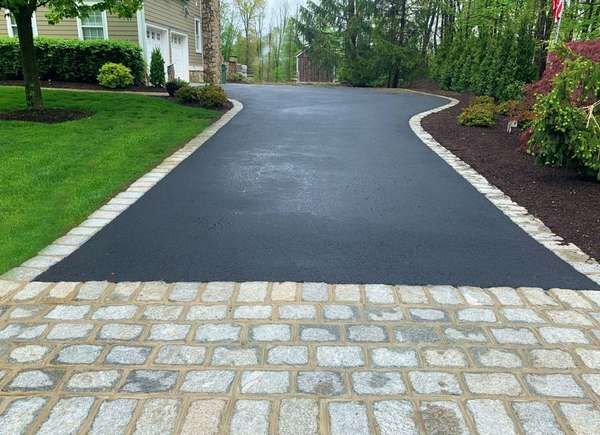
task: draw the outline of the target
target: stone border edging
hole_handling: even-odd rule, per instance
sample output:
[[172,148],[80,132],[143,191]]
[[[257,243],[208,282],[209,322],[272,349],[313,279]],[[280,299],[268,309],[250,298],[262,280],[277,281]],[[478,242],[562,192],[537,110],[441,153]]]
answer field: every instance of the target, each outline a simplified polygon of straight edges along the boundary
[[231,99],[233,107],[199,134],[164,160],[156,167],[129,185],[127,189],[118,194],[93,213],[83,222],[42,250],[35,256],[0,276],[0,280],[7,280],[29,282],[42,273],[74,252],[94,235],[116,218],[199,148],[240,112],[243,108],[242,102]]
[[530,214],[528,210],[515,202],[507,195],[491,183],[474,169],[435,140],[421,125],[421,121],[429,115],[448,109],[459,103],[458,99],[421,91],[407,90],[408,91],[443,98],[449,100],[448,104],[414,115],[409,122],[411,128],[421,141],[440,157],[504,214],[529,235],[579,272],[586,276],[594,282],[600,284],[600,265],[597,261],[586,254],[575,244],[568,243],[561,237],[553,233],[541,220]]

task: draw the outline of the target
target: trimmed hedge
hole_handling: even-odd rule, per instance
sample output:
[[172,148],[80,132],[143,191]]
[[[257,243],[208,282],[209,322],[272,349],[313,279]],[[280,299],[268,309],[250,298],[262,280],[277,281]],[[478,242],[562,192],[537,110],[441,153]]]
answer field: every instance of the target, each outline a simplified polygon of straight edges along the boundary
[[[100,68],[106,63],[110,62],[123,64],[130,69],[136,84],[144,83],[145,73],[145,66],[141,49],[130,42],[117,40],[82,40],[47,38],[36,38],[35,43],[40,71],[40,79],[48,80],[74,82],[97,83],[97,78]],[[18,41],[14,38],[0,38],[0,80],[22,79],[21,56]]]

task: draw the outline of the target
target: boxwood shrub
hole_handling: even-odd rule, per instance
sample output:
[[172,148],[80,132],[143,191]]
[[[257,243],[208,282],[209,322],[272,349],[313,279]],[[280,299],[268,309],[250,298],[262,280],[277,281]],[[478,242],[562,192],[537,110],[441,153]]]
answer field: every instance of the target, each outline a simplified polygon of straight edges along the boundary
[[[130,69],[136,85],[143,83],[145,75],[145,66],[141,49],[130,42],[115,40],[79,40],[51,38],[36,38],[35,42],[40,70],[40,79],[45,80],[75,82],[96,83],[100,68],[106,63],[110,62],[123,64]],[[21,57],[18,42],[15,38],[0,38],[0,80],[22,79]]]

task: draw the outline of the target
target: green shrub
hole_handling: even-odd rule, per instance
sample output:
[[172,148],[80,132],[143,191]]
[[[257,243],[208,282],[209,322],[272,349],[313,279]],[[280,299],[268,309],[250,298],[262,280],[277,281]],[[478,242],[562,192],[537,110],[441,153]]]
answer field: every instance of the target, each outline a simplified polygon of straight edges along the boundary
[[189,86],[184,86],[175,92],[175,97],[179,99],[184,103],[189,104],[196,104],[200,102],[199,88],[195,88],[188,85]]
[[189,83],[184,80],[180,79],[176,79],[174,80],[168,81],[165,86],[169,95],[169,96],[174,97],[177,91],[181,88],[187,86],[189,86]]
[[[97,83],[97,76],[100,69],[103,65],[110,62],[122,64],[130,69],[135,84],[143,83],[145,75],[145,66],[141,49],[129,42],[117,40],[79,40],[51,38],[36,38],[34,42],[40,70],[40,79],[46,80],[74,82]],[[22,78],[21,56],[17,38],[0,38],[0,80],[18,80]]]
[[212,84],[199,89],[199,94],[200,102],[201,106],[206,108],[213,109],[221,109],[225,107],[228,101],[228,98],[223,88],[219,86],[213,85]]
[[161,53],[159,49],[155,48],[151,53],[150,74],[150,81],[154,87],[165,87],[165,63]]
[[487,104],[473,104],[464,109],[458,117],[458,122],[463,125],[471,127],[473,126],[486,127],[494,126],[496,121],[494,116],[495,108],[493,104],[485,103]]
[[109,88],[125,88],[131,86],[133,83],[133,77],[129,68],[121,64],[113,63],[106,63],[101,67],[97,78],[100,85]]
[[520,103],[518,100],[510,100],[502,102],[496,105],[496,113],[502,115],[509,115],[513,114],[516,110],[518,110]]
[[488,104],[494,105],[495,104],[495,100],[493,97],[489,96],[477,96],[471,101],[471,105],[475,105]]

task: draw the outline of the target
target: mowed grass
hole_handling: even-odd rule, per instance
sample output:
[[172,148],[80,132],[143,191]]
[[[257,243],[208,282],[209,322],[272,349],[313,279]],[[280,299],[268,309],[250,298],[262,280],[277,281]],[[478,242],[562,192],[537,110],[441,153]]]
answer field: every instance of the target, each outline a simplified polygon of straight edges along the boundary
[[[207,127],[219,116],[218,112],[183,106],[163,98],[138,95],[60,91],[44,91],[45,107],[91,110],[96,113],[89,118],[57,124],[47,124],[0,120],[0,275],[23,262],[78,224],[109,199]],[[24,94],[21,87],[0,87],[0,111],[24,108]]]

